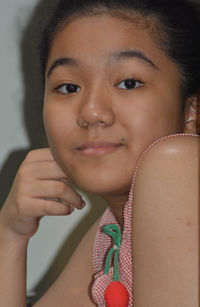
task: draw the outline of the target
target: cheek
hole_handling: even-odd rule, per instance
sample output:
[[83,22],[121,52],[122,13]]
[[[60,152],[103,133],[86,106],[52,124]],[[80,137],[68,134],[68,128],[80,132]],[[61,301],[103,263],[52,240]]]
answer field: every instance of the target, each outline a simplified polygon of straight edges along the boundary
[[143,99],[139,99],[135,102],[129,104],[129,107],[125,108],[124,114],[124,118],[126,118],[126,122],[127,130],[130,131],[130,138],[134,137],[136,139],[141,138],[141,137],[151,141],[162,136],[175,133],[180,132],[181,115],[180,111],[180,107],[181,103],[176,101],[172,101],[169,97],[165,97],[157,95],[150,94],[145,97],[143,95]]
[[46,104],[44,105],[43,114],[44,125],[48,141],[50,147],[55,160],[58,164],[61,169],[67,174],[68,168],[66,171],[66,165],[70,166],[71,163],[69,163],[71,156],[68,149],[71,145],[70,140],[73,134],[73,130],[72,116],[69,116],[67,112],[60,108]]
[[43,117],[44,125],[47,137],[50,144],[51,144],[52,140],[56,139],[56,135],[58,134],[59,128],[59,123],[57,119],[57,114],[54,113],[52,109],[48,104],[45,104],[44,106],[43,113]]
[[51,137],[51,135],[56,135],[60,136],[64,133],[62,132],[65,131],[65,134],[70,130],[73,123],[74,119],[73,115],[67,111],[65,107],[60,107],[59,105],[47,104],[45,105],[44,106],[43,115],[44,123],[47,134]]
[[69,113],[64,110],[56,105],[44,104],[43,114],[44,126],[49,144],[56,157],[59,150],[66,146],[66,141],[70,136],[73,132],[73,116],[69,116]]
[[159,117],[163,116],[163,110],[156,106],[156,102],[155,102],[148,97],[148,101],[147,99],[139,99],[129,103],[129,106],[125,107],[123,111],[124,122],[125,122],[130,132],[134,132],[132,131],[135,130],[138,132],[142,129],[142,130],[148,128],[146,127],[150,127],[152,128],[158,118]]

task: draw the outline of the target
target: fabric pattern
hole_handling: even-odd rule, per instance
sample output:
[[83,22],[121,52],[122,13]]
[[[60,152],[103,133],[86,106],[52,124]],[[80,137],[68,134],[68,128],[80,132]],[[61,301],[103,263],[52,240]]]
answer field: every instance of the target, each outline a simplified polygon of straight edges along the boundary
[[[124,216],[124,227],[122,235],[122,243],[120,248],[119,257],[119,278],[121,283],[125,286],[129,293],[129,303],[128,307],[133,307],[133,294],[132,296],[133,288],[133,283],[132,266],[133,262],[132,255],[132,248],[131,244],[132,238],[132,220],[133,202],[134,194],[133,192],[136,176],[140,163],[144,156],[151,147],[157,143],[167,138],[178,136],[190,136],[199,137],[198,135],[192,134],[175,134],[162,137],[156,140],[147,147],[143,152],[139,158],[137,162],[129,195],[128,199],[124,207],[123,218]],[[102,229],[105,225],[114,224],[120,226],[114,216],[109,207],[108,207],[102,217],[99,224],[96,235],[94,245],[93,254],[94,278],[94,282],[92,286],[91,292],[93,299],[98,306],[99,307],[106,307],[104,299],[104,294],[106,289],[113,279],[113,265],[110,266],[109,274],[107,275],[104,274],[105,262],[108,252],[113,245],[112,238],[103,232]]]
[[[108,252],[113,245],[112,239],[101,230],[106,225],[111,224],[115,224],[120,227],[110,209],[111,208],[107,208],[101,219],[97,232],[94,246],[93,259],[94,271],[96,272],[95,276],[95,280],[92,289],[92,295],[94,300],[99,307],[105,307],[104,294],[107,287],[112,281],[113,277],[113,265],[110,266],[109,274],[107,275],[104,274],[105,260]],[[124,210],[124,227],[122,235],[122,243],[120,248],[119,257],[119,275],[120,281],[127,289],[129,293],[129,303],[128,307],[132,307],[132,261],[131,238],[131,234],[132,230],[131,226],[132,216],[132,209],[133,193],[131,188],[128,200],[125,205]]]

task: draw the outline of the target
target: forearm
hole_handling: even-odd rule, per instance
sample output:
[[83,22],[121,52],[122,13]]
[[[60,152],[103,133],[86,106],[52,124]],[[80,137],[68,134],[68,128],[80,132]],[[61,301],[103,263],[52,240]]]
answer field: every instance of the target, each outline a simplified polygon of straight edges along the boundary
[[0,307],[25,307],[26,305],[26,260],[27,242],[23,240],[20,240],[12,234],[5,230],[5,228],[0,224]]
[[[199,207],[198,192],[198,162],[197,155],[192,153],[182,156],[183,151],[180,151],[180,155],[172,151],[169,146],[166,156],[162,151],[156,156],[154,151],[149,155],[141,166],[136,180],[133,216],[133,288],[134,306],[163,307],[198,307],[198,298],[199,290],[198,273],[199,269],[198,256],[198,211]],[[191,158],[192,164],[187,160]]]

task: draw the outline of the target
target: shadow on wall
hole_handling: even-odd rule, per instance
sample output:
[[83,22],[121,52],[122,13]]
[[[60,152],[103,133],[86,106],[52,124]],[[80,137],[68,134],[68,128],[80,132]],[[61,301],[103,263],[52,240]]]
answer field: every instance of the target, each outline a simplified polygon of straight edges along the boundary
[[[42,98],[43,100],[42,82],[40,74],[40,67],[37,47],[42,32],[58,0],[41,0],[36,6],[22,35],[21,44],[21,69],[23,73],[24,86],[25,90],[23,108],[25,125],[30,141],[30,148],[12,152],[2,167],[0,174],[0,184],[1,188],[0,201],[0,209],[2,206],[11,188],[17,170],[28,152],[32,149],[47,147],[47,143],[42,122]],[[48,271],[36,287],[35,291],[39,297],[46,291],[62,270],[70,257],[81,238],[91,225],[103,211],[106,206],[99,203],[102,201],[94,196],[89,196],[91,203],[95,202],[95,206],[91,206],[91,210],[84,218],[70,235],[66,241],[58,252],[56,257]]]

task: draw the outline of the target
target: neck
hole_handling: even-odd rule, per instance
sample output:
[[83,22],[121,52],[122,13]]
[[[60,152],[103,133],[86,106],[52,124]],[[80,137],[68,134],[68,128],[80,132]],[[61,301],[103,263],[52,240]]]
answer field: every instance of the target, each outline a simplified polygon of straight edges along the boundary
[[124,206],[128,198],[128,193],[126,193],[122,195],[108,196],[103,196],[103,197],[107,203],[107,204],[110,208],[117,221],[121,227],[122,229],[123,227],[123,212]]

